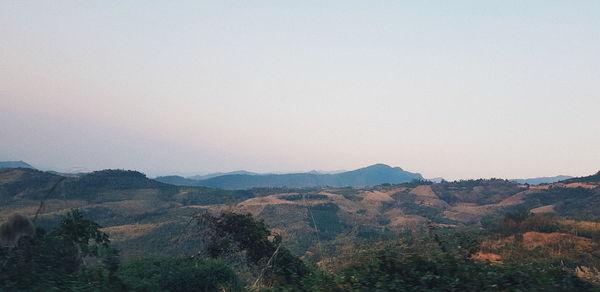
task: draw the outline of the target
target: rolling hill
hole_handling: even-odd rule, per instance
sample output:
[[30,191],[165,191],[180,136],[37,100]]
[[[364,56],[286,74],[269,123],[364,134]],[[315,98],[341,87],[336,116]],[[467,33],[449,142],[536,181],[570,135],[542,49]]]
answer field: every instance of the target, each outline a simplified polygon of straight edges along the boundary
[[[37,223],[43,226],[56,224],[57,216],[73,208],[81,208],[89,218],[100,223],[126,257],[135,257],[151,254],[184,254],[193,252],[195,245],[194,229],[188,225],[189,219],[199,213],[229,211],[252,214],[263,219],[277,232],[283,235],[291,249],[297,254],[314,251],[318,242],[331,245],[345,237],[380,236],[386,232],[398,233],[437,226],[443,228],[479,225],[482,218],[521,208],[532,209],[536,213],[549,212],[573,218],[594,218],[600,216],[600,179],[597,175],[538,186],[520,184],[506,180],[488,179],[435,183],[427,181],[419,181],[371,186],[315,187],[291,188],[274,187],[235,191],[199,186],[177,186],[155,181],[136,171],[110,170],[99,171],[77,177],[68,177],[32,169],[15,168],[0,170],[0,221],[16,212],[33,217],[39,209],[40,213]],[[334,182],[362,184],[377,181],[388,181],[397,177],[403,170],[378,165],[340,174]],[[296,176],[285,176],[291,181]]]

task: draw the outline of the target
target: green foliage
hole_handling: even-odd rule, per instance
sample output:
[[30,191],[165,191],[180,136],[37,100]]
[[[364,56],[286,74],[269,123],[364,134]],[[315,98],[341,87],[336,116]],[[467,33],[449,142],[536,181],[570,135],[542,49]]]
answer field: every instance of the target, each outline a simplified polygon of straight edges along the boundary
[[348,227],[340,219],[337,213],[340,209],[338,205],[330,202],[310,206],[309,215],[306,220],[312,228],[315,228],[315,223],[318,231],[318,235],[320,239],[330,240],[334,238],[338,234],[344,231]]
[[105,192],[109,190],[130,190],[144,188],[158,188],[165,191],[175,192],[178,188],[175,186],[165,184],[149,179],[143,174],[137,171],[121,170],[109,170],[96,171],[83,176],[78,179],[66,181],[63,189],[69,193],[76,194],[79,196],[94,199],[97,197],[98,193]]
[[559,231],[561,227],[556,216],[552,214],[536,214],[530,213],[530,211],[522,208],[514,211],[506,213],[502,219],[498,219],[497,217],[488,217],[482,220],[482,225],[492,231],[506,235],[521,233],[531,231],[542,232],[546,232],[546,233]]
[[456,222],[450,219],[445,218],[443,215],[442,210],[438,209],[434,207],[424,205],[410,202],[403,202],[405,203],[400,203],[400,207],[405,211],[405,214],[416,215],[424,217],[434,222],[439,223],[451,224]]
[[226,266],[213,260],[208,260],[185,258],[147,258],[124,263],[119,269],[117,275],[127,287],[128,291],[221,291],[241,291],[242,289],[240,282],[234,272]]
[[[78,210],[73,210],[62,217],[61,222],[57,229],[52,232],[52,236],[60,238],[64,242],[72,243],[78,250],[81,257],[90,256],[98,256],[98,247],[107,247],[110,242],[107,234],[100,231],[100,225],[92,221],[85,219],[83,213]],[[91,245],[90,241],[94,241],[95,244]]]
[[520,206],[523,208],[533,208],[548,205],[555,205],[555,210],[558,215],[562,216],[566,216],[579,219],[595,219],[600,213],[600,188],[590,189],[579,187],[575,188],[563,187],[553,187],[524,197],[525,202]]
[[252,192],[244,190],[225,190],[203,187],[181,187],[182,191],[174,197],[175,200],[185,205],[208,205],[232,203],[242,201],[254,197]]
[[465,202],[481,204],[485,204],[496,203],[517,193],[518,192],[525,190],[525,188],[521,187],[516,183],[501,179],[493,179],[462,180],[451,182],[444,181],[437,184],[433,184],[432,188],[440,198],[450,204],[453,204],[459,202]]
[[488,214],[481,217],[480,222],[481,226],[486,229],[491,230],[497,228],[503,218],[504,217],[498,214]]
[[304,277],[299,281],[295,283],[286,285],[281,285],[273,287],[260,290],[262,292],[340,292],[345,291],[340,288],[336,282],[335,275],[327,273],[320,269],[315,267],[312,267],[309,274]]
[[386,228],[382,230],[378,227],[377,229],[366,226],[359,226],[358,230],[356,233],[357,239],[383,240],[390,239],[397,237],[399,235],[395,232],[393,232]]
[[[54,291],[94,290],[113,289],[120,287],[120,283],[113,277],[118,265],[118,253],[110,247],[107,235],[99,231],[100,226],[93,222],[85,219],[80,211],[76,210],[66,213],[58,227],[48,234],[43,229],[38,228],[34,237],[22,237],[15,248],[0,248],[0,261],[2,265],[0,269],[0,287],[8,291],[17,290]],[[99,260],[99,265],[90,263]]]
[[551,269],[530,265],[498,265],[474,261],[467,258],[458,258],[446,255],[429,258],[415,255],[403,255],[393,251],[384,251],[361,263],[353,265],[343,270],[339,279],[339,285],[345,291],[564,291],[577,289],[581,291],[594,291],[594,287],[559,269]]
[[246,261],[248,264],[262,269],[263,281],[268,284],[279,283],[291,283],[296,282],[308,273],[307,268],[301,260],[291,254],[289,250],[282,246],[282,238],[278,235],[273,235],[266,225],[263,220],[256,219],[250,214],[223,213],[219,216],[214,216],[207,213],[201,216],[199,223],[209,229],[212,233],[207,247],[207,251],[210,256],[216,258],[230,252],[237,250],[245,253]]
[[479,232],[472,230],[463,230],[447,229],[445,230],[441,230],[434,233],[434,239],[435,241],[443,252],[461,258],[467,258],[479,250],[480,244],[482,240],[482,236]]

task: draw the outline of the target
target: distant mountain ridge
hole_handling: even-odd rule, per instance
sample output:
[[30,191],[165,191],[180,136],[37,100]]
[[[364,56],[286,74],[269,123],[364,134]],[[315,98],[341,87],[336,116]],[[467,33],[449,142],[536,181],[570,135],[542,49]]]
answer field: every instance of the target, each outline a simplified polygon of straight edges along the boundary
[[572,176],[560,175],[557,176],[549,177],[525,178],[527,179],[512,179],[509,181],[517,182],[515,183],[525,184],[536,185],[548,183],[553,183],[573,178]]
[[227,189],[245,189],[257,187],[290,187],[294,188],[303,187],[308,187],[331,186],[335,187],[344,186],[369,186],[390,183],[394,184],[424,179],[421,174],[409,172],[397,167],[393,167],[383,164],[376,164],[366,167],[351,171],[347,171],[336,173],[325,173],[313,171],[304,173],[274,174],[260,174],[249,172],[240,171],[199,180],[177,176],[171,176],[157,177],[156,180],[161,182],[178,185],[199,186],[203,186]]
[[567,179],[561,182],[565,183],[569,183],[594,182],[600,182],[600,171],[596,172],[598,173],[589,176],[581,177],[576,177]]
[[251,172],[243,170],[238,170],[240,171],[224,172],[220,172],[212,173],[204,175],[196,175],[188,177],[187,179],[196,180],[203,180],[225,175],[234,175],[238,174],[249,175],[260,175],[259,173]]

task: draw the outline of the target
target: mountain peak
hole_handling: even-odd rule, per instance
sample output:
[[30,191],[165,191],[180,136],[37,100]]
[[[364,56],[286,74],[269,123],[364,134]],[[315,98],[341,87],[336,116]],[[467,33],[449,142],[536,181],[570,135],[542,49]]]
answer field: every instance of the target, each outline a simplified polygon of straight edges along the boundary
[[398,167],[393,167],[389,165],[381,163],[377,163],[369,166],[357,169],[358,170],[386,170],[393,169],[397,168],[398,169],[402,169]]
[[392,167],[386,164],[380,163],[376,163],[378,164],[374,164],[366,167],[364,168],[392,168]]
[[230,189],[246,189],[256,187],[307,187],[330,186],[367,186],[388,183],[392,184],[409,182],[413,180],[424,179],[420,174],[405,171],[398,167],[394,167],[384,164],[380,163],[351,171],[331,172],[312,171],[303,173],[271,174],[254,175],[242,174],[233,175],[227,174],[200,180],[187,180],[178,178],[166,177],[161,177],[157,178],[158,181],[183,185],[199,185],[211,187]]
[[370,171],[388,171],[392,170],[399,171],[404,171],[402,168],[398,167],[393,167],[389,165],[381,163],[377,163],[363,168],[356,169],[355,171],[363,171],[367,170]]

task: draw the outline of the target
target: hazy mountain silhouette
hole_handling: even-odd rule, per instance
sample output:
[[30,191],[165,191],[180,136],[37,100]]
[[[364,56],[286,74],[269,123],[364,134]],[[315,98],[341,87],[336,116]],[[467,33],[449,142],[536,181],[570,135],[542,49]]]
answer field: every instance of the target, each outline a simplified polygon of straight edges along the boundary
[[419,174],[406,171],[398,167],[393,167],[383,164],[376,164],[367,167],[351,171],[330,174],[314,172],[281,174],[268,174],[242,173],[221,175],[206,179],[198,180],[176,176],[159,177],[155,180],[166,183],[182,185],[186,185],[205,186],[226,189],[245,189],[257,187],[307,187],[330,186],[368,186],[389,183],[402,183],[424,178]]
[[188,177],[187,178],[187,179],[196,180],[203,180],[225,175],[235,175],[239,174],[248,175],[261,175],[258,173],[256,173],[243,170],[237,170],[239,171],[225,172],[220,172],[212,173],[204,175],[196,175]]
[[197,184],[199,180],[195,180],[190,178],[186,178],[182,176],[176,175],[172,175],[168,176],[160,176],[155,178],[154,180],[164,183],[183,186],[192,186]]
[[547,183],[553,183],[568,179],[573,178],[572,176],[558,175],[560,176],[546,177],[529,178],[523,179],[511,179],[511,181],[518,183],[524,184],[537,185]]

